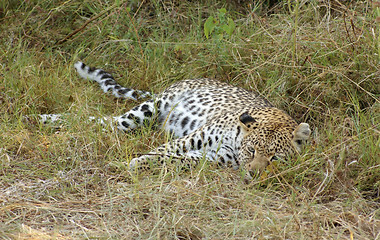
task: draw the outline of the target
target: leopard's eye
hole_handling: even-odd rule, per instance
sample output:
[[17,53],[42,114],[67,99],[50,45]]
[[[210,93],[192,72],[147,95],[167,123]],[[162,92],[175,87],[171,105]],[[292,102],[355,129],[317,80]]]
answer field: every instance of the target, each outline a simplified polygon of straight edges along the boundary
[[249,147],[246,149],[250,152],[254,154],[255,153],[255,149],[253,147]]
[[272,161],[276,161],[280,159],[276,156],[274,156],[269,160]]

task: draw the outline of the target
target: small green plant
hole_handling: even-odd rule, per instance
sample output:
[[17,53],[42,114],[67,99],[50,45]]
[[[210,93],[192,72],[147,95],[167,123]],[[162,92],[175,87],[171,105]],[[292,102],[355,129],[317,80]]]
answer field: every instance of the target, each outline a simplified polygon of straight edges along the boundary
[[230,38],[236,27],[234,22],[231,18],[227,17],[226,18],[227,12],[226,8],[222,8],[218,10],[218,12],[217,17],[209,16],[204,25],[204,33],[207,39],[210,37],[217,40],[222,40],[225,34],[227,34]]

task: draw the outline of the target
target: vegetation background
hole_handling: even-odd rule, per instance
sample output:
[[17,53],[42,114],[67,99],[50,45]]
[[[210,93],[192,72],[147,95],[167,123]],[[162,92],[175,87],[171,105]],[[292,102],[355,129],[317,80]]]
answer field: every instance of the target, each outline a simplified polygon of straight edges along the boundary
[[[316,0],[276,1],[219,1],[215,0],[195,1],[166,0],[66,1],[28,0],[28,1],[0,1],[0,238],[5,239],[215,239],[380,239],[380,142],[379,138],[380,96],[380,3],[372,1]],[[260,93],[278,107],[285,110],[299,122],[308,122],[312,129],[312,140],[303,154],[287,162],[281,162],[250,183],[245,183],[236,171],[215,168],[207,163],[192,171],[182,171],[165,167],[137,178],[131,177],[121,163],[130,159],[132,153],[145,152],[167,140],[164,134],[147,127],[134,134],[121,134],[111,131],[102,131],[99,126],[85,121],[90,116],[120,115],[137,102],[116,99],[99,91],[98,86],[78,78],[72,65],[79,60],[111,71],[119,82],[126,86],[159,92],[172,83],[182,79],[203,77],[216,78]],[[26,121],[24,116],[45,113],[70,113],[65,123],[59,126],[43,125],[32,119]]]

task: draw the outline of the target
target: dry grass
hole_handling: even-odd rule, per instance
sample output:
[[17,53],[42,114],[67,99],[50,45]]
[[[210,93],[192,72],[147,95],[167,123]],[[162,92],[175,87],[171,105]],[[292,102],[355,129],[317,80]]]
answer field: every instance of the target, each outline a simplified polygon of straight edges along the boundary
[[[379,118],[380,74],[379,65],[380,55],[379,8],[364,1],[299,1],[291,6],[281,2],[271,10],[272,15],[266,15],[266,7],[242,1],[224,4],[212,0],[199,3],[192,1],[122,1],[114,5],[93,1],[74,1],[54,2],[42,0],[0,3],[0,187],[0,237],[6,239],[123,239],[380,239],[380,160]],[[110,70],[124,85],[158,92],[171,83],[184,78],[214,77],[261,93],[300,122],[307,121],[313,128],[312,140],[303,154],[288,162],[281,162],[250,183],[243,182],[239,173],[228,169],[218,169],[207,162],[190,171],[179,171],[172,165],[133,178],[120,164],[137,152],[145,152],[167,140],[163,134],[149,128],[142,129],[132,135],[100,130],[99,126],[83,121],[89,116],[119,115],[132,107],[134,102],[117,100],[101,93],[95,85],[78,79],[71,66],[79,59],[89,64]],[[225,7],[237,26],[232,37],[206,39],[203,33],[203,23],[208,16],[216,14],[220,7]],[[23,116],[42,113],[69,113],[71,117],[63,126],[42,126],[33,121],[23,121]]]

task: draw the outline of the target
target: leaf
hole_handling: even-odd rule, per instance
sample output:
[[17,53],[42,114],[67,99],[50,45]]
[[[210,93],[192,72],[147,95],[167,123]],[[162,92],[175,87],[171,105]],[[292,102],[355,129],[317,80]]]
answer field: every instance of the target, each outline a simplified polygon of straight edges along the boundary
[[216,25],[214,17],[210,16],[206,21],[204,25],[204,33],[207,39],[209,38],[209,36],[213,31]]
[[220,10],[219,8],[219,12],[225,14],[227,13],[227,10],[225,8],[221,8]]
[[221,23],[224,23],[225,22],[225,18],[226,12],[227,12],[225,8],[221,8],[223,9],[219,9],[218,18],[219,19]]
[[222,27],[223,31],[227,33],[230,37],[235,29],[235,25],[232,19],[229,19],[229,23],[228,24],[224,24]]
[[228,26],[224,29],[226,33],[230,36],[231,36],[234,31],[236,27],[235,23],[234,22],[231,18],[228,18],[228,25],[225,26]]

